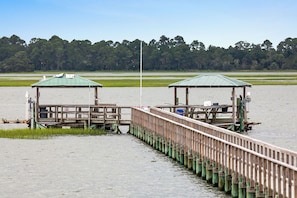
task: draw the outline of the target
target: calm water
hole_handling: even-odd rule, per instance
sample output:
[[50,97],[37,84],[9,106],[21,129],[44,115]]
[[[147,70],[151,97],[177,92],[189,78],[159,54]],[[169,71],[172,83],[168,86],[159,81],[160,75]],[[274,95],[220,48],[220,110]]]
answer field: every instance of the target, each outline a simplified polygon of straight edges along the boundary
[[215,190],[205,182],[162,154],[152,149],[135,138],[129,135],[108,135],[97,137],[62,137],[46,140],[14,140],[0,139],[1,149],[0,162],[1,172],[0,183],[1,197],[116,197],[226,197],[224,193]]
[[[111,135],[98,137],[62,137],[45,140],[20,140],[0,139],[1,148],[0,155],[0,187],[1,197],[225,197],[224,193],[219,192],[194,175],[160,153],[152,149],[130,135]],[[297,152],[297,124],[296,111],[297,107],[296,100],[297,86],[256,86],[250,89],[252,100],[248,105],[250,111],[249,116],[253,121],[262,122],[262,124],[255,126],[247,135]],[[101,88],[99,92],[100,103],[115,103],[119,105],[126,105],[137,106],[141,103],[148,106],[167,104],[173,104],[173,89],[165,88],[143,88],[141,101],[139,95],[139,88]],[[8,119],[25,119],[25,92],[29,91],[31,95],[35,94],[34,90],[28,87],[1,87],[0,92],[0,117]],[[92,89],[71,90],[63,89],[46,89],[41,91],[41,103],[52,104],[59,103],[65,104],[74,103],[85,104],[92,103],[94,93]],[[189,104],[202,104],[206,99],[223,104],[230,103],[231,89],[190,89]],[[184,90],[178,90],[178,95],[181,103],[184,103]],[[239,88],[235,94],[242,94]],[[9,125],[1,125],[0,128],[5,128]]]

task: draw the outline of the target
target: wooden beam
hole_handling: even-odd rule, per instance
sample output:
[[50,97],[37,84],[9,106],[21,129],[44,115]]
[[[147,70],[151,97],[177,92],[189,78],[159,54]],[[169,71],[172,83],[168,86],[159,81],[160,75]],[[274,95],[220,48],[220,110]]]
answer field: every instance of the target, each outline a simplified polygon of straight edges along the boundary
[[236,100],[235,91],[235,87],[233,87],[232,90],[232,116],[233,124],[237,123],[236,122],[236,107],[235,109],[236,105]]
[[246,97],[246,87],[243,87],[243,96],[244,104],[243,108],[244,116],[244,121],[246,124],[247,120],[247,114],[246,103],[246,99],[245,101]]
[[186,104],[187,106],[189,102],[188,102],[189,88],[187,86],[186,91]]
[[38,115],[40,110],[39,109],[39,98],[40,96],[39,89],[37,86],[36,91],[36,97],[35,112],[35,122],[38,122]]
[[174,105],[178,105],[177,96],[177,89],[178,88],[174,87]]
[[95,95],[94,93],[95,97],[95,101],[94,104],[97,105],[98,105],[98,87],[93,88],[95,89]]

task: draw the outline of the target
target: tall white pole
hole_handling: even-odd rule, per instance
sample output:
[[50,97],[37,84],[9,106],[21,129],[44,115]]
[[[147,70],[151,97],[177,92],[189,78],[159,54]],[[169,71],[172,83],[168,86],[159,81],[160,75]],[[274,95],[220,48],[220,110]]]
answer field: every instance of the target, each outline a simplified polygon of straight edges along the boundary
[[29,99],[30,97],[28,92],[27,90],[25,94],[26,101],[25,105],[26,103],[25,110],[25,120],[28,121],[30,117],[30,104]]
[[143,68],[142,61],[142,41],[140,41],[140,107],[142,107],[142,68],[143,70],[142,66]]
[[91,113],[90,100],[90,85],[89,83],[89,88],[88,93],[89,91],[88,98],[89,107],[88,110],[89,108],[89,112],[88,115],[89,113],[88,118],[88,130],[90,130],[91,118]]

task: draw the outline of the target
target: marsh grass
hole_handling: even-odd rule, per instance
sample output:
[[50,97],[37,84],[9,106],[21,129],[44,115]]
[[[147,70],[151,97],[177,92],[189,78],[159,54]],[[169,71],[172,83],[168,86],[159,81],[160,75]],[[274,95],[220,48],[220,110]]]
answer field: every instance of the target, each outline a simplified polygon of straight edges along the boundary
[[[254,85],[297,85],[297,75],[296,71],[291,73],[289,72],[270,72],[258,73],[240,72],[224,74],[229,77],[234,78],[245,81]],[[143,87],[166,87],[170,84],[176,82],[189,78],[196,76],[198,72],[193,72],[193,75],[188,74],[184,74],[181,72],[173,72],[167,73],[167,72],[162,75],[162,73],[156,73],[156,75],[145,75],[142,81]],[[139,76],[128,74],[127,75],[115,76],[96,76],[90,75],[85,77],[93,80],[103,85],[103,87],[139,87],[140,83],[139,80]],[[0,77],[0,86],[30,86],[39,81],[32,79],[24,79],[24,77],[17,74],[15,76],[11,75],[8,77],[4,76]]]
[[[138,87],[140,86],[140,82],[139,79],[123,79],[119,80],[93,80],[103,85],[103,87]],[[144,79],[142,83],[143,87],[166,87],[170,84],[178,81],[180,80],[172,79]]]
[[39,81],[33,80],[18,80],[4,79],[0,79],[0,87],[7,87],[12,86],[16,87],[21,86],[30,86],[35,83]]
[[0,130],[0,138],[22,139],[45,139],[57,136],[66,136],[68,135],[83,136],[103,135],[107,133],[103,130],[95,129],[86,130],[77,128],[66,129],[56,128],[49,128],[45,129],[18,129],[4,130]]

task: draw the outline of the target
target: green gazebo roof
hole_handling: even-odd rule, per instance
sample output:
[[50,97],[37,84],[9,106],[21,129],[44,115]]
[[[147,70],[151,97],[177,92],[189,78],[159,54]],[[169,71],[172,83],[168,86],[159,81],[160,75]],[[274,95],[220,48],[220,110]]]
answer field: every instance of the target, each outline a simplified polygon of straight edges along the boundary
[[243,81],[227,77],[223,75],[217,74],[200,74],[198,76],[180,81],[175,83],[170,84],[168,87],[190,87],[188,88],[195,87],[221,87],[251,87],[252,85]]
[[66,74],[62,73],[62,74],[55,75],[54,77],[48,79],[44,79],[39,82],[36,83],[31,85],[33,87],[45,87],[43,88],[50,87],[102,87],[102,85],[100,84],[85,78],[83,78],[77,75],[73,74]]

